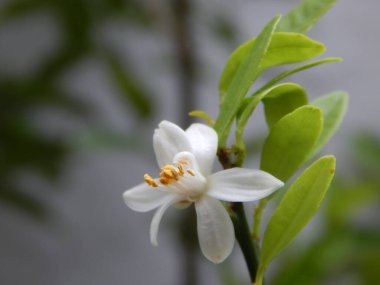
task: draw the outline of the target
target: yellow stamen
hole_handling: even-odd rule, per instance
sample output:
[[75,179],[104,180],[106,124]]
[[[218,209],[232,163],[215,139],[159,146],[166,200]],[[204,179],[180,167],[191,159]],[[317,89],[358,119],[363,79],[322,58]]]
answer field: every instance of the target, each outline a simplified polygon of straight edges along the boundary
[[166,185],[170,184],[172,181],[172,180],[165,177],[161,177],[163,178],[159,178],[161,179],[159,180],[161,184]]
[[160,177],[170,179],[174,178],[174,176],[173,171],[169,170],[164,170],[160,173]]
[[177,179],[178,181],[178,177],[179,175],[177,171],[176,172],[174,168],[173,170],[172,168],[171,173],[176,181]]
[[166,170],[172,170],[173,168],[173,166],[171,165],[166,165],[162,167],[161,166],[161,170],[165,171]]
[[[184,169],[183,165],[189,165],[189,161],[179,161],[176,167],[172,165],[166,165],[162,167],[161,168],[160,177],[158,181],[163,185],[168,185],[176,181],[181,177],[182,177],[187,173],[191,175],[191,176],[195,176],[195,172],[192,170]],[[145,182],[150,186],[154,187],[158,187],[159,186],[155,180],[149,175],[145,173],[144,178]]]
[[184,171],[182,165],[178,165],[178,173],[179,171],[178,175],[180,176],[183,176],[184,175]]
[[158,187],[158,185],[154,180],[149,174],[144,174],[144,179],[147,184],[152,187]]

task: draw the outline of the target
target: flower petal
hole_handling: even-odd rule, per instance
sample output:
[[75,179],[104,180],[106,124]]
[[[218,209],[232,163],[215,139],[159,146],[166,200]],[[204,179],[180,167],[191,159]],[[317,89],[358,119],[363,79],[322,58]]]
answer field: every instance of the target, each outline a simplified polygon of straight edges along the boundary
[[180,201],[180,200],[177,194],[173,197],[167,197],[167,198],[162,205],[155,213],[151,222],[150,231],[150,237],[151,243],[154,247],[158,245],[157,238],[159,227],[160,222],[164,213],[171,205],[176,203]]
[[216,155],[218,139],[217,134],[214,129],[204,124],[194,123],[186,130],[186,134],[189,140],[193,150],[192,150],[197,160],[200,167],[201,173],[206,176],[210,174],[212,170],[214,160]]
[[143,183],[136,186],[131,189],[124,192],[123,196],[124,200],[128,207],[129,207],[133,210],[141,212],[146,212],[154,209],[160,206],[170,197],[176,196],[174,194],[162,191],[158,188],[153,188],[144,183]]
[[225,260],[229,255],[233,249],[235,238],[233,224],[227,212],[224,208],[220,201],[206,196],[204,198],[195,203],[197,215],[197,224],[198,236],[201,249],[206,258],[215,263],[219,263]]
[[192,149],[189,141],[187,137],[185,132],[178,126],[168,121],[163,121],[159,124],[159,128],[155,130],[153,138],[153,143],[154,149],[159,166],[163,166],[172,163],[173,157],[178,153],[182,151],[191,151]]
[[203,175],[200,171],[200,165],[199,165],[197,160],[193,153],[185,151],[176,154],[173,159],[173,162],[179,164],[182,160],[182,162],[184,161],[188,163],[187,166],[198,173],[203,176]]
[[233,168],[231,169],[223,170],[213,174],[208,177],[208,195],[215,198],[226,201],[234,202],[241,201],[239,202],[254,201],[264,198],[283,186],[284,183],[265,171],[240,168]]

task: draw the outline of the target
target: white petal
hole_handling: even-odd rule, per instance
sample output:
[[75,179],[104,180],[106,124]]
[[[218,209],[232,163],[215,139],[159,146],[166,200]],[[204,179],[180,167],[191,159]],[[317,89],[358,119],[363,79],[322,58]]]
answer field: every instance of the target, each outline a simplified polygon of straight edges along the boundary
[[215,263],[219,263],[225,260],[229,255],[233,249],[235,238],[233,224],[227,212],[224,208],[221,202],[210,197],[205,196],[204,198],[197,202],[195,204],[197,215],[197,224],[198,236],[201,249],[206,258]]
[[[191,169],[197,171],[195,172],[200,172],[200,165],[199,165],[197,160],[193,153],[185,151],[183,152],[177,153],[174,157],[173,161],[174,163],[178,163],[182,161],[185,161],[189,163],[187,166],[188,167]],[[203,176],[203,174],[201,173],[199,174]]]
[[218,139],[217,134],[214,129],[206,125],[197,123],[192,125],[186,130],[186,134],[189,140],[196,158],[200,167],[202,174],[206,176],[210,174],[212,170],[214,160],[216,155],[217,149]]
[[169,198],[166,197],[172,197],[176,194],[168,193],[163,191],[158,188],[153,188],[145,183],[142,183],[129,190],[125,191],[123,195],[124,200],[128,207],[136,211],[143,212],[149,211],[154,209],[160,206]]
[[223,170],[213,174],[208,177],[208,185],[209,189],[207,194],[220,200],[234,202],[241,201],[239,202],[254,201],[264,198],[283,186],[284,183],[270,174],[261,170],[257,170],[238,168],[233,168],[231,169]]
[[167,164],[171,164],[174,156],[179,152],[184,151],[192,151],[191,146],[185,132],[178,126],[170,122],[166,121],[162,121],[159,125],[159,128],[155,130],[153,138],[153,144],[157,160],[159,166],[163,166]]
[[164,213],[171,205],[176,203],[180,201],[178,195],[173,196],[175,197],[170,197],[166,199],[166,200],[162,205],[155,213],[151,222],[150,231],[150,237],[151,243],[154,247],[158,245],[157,238],[159,227],[160,222]]

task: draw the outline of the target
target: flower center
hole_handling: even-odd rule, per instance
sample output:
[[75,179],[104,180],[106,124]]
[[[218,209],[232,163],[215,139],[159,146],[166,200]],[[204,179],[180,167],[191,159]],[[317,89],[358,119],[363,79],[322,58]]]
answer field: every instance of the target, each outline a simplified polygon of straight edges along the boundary
[[191,168],[191,163],[186,160],[180,160],[175,163],[166,165],[160,168],[161,170],[158,179],[153,179],[149,174],[145,174],[144,177],[145,182],[150,186],[156,188],[154,187],[164,186],[166,191],[183,195],[185,196],[184,199],[188,201],[194,201],[205,191],[206,185],[206,180],[203,175]]

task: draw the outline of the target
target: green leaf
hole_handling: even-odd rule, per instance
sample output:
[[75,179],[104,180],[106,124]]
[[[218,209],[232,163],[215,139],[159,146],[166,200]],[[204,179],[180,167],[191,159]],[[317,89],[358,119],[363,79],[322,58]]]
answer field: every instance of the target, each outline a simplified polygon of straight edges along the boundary
[[243,145],[242,139],[244,128],[250,116],[251,116],[259,102],[270,92],[275,88],[274,84],[291,75],[300,71],[316,66],[326,63],[333,62],[339,62],[343,60],[340,58],[327,58],[315,61],[305,64],[284,72],[274,78],[262,87],[255,92],[252,96],[244,99],[240,107],[237,122],[236,134],[236,138],[238,146],[242,147]]
[[314,67],[325,63],[336,62],[340,62],[343,60],[340,58],[336,57],[334,58],[327,58],[320,60],[314,61],[294,68],[284,72],[280,74],[271,80],[262,87],[255,92],[255,94],[256,94],[260,93],[269,88],[283,79],[291,75],[300,71]]
[[242,165],[246,157],[246,147],[244,141],[244,130],[247,123],[250,117],[256,108],[258,104],[262,99],[271,89],[270,89],[254,96],[248,97],[243,100],[236,118],[236,123],[235,136],[237,148],[239,149],[239,153],[236,160],[237,165]]
[[262,101],[264,105],[265,114],[267,123],[270,129],[274,124],[284,116],[289,113],[302,106],[308,103],[307,93],[303,87],[297,84],[293,83],[286,83],[278,85],[274,88],[264,97]]
[[335,4],[336,0],[304,0],[300,5],[296,7],[285,16],[281,20],[277,28],[277,32],[292,32],[305,33]]
[[236,127],[235,136],[238,148],[245,149],[243,138],[244,130],[245,126],[247,123],[250,117],[256,108],[258,104],[265,96],[265,95],[271,91],[271,89],[268,89],[261,93],[244,99],[240,107],[236,120]]
[[325,52],[326,48],[323,44],[308,37],[302,34],[294,33],[275,33],[272,40],[264,59],[261,67],[264,70],[270,67],[287,64],[291,64],[304,61],[319,55]]
[[331,156],[324,156],[307,168],[292,185],[287,192],[273,214],[268,224],[264,235],[257,280],[256,281],[258,285],[261,285],[264,273],[271,260],[290,244],[295,237],[309,221],[317,211],[333,178],[335,170],[335,157]]
[[[291,33],[275,33],[260,66],[260,72],[261,72],[270,67],[279,65],[295,63],[304,61],[319,55],[325,51],[325,46],[321,43],[313,40],[301,34]],[[249,56],[256,41],[256,38],[253,38],[236,49],[229,58],[221,76],[219,84],[220,100],[223,102],[224,97],[238,69],[242,62],[246,61]]]
[[318,107],[322,110],[323,114],[323,128],[320,136],[314,148],[314,153],[317,153],[330,139],[337,130],[341,123],[345,114],[347,109],[347,105],[348,97],[347,93],[342,91],[336,91],[320,97],[313,101],[311,105]]
[[[246,148],[243,140],[244,128],[259,102],[269,97],[267,104],[270,108],[265,108],[268,122],[268,117],[271,124],[273,124],[286,114],[291,112],[301,106],[307,104],[307,95],[303,88],[299,85],[292,83],[284,83],[273,87],[253,96],[244,99],[242,103],[237,117],[235,137],[236,139],[237,145],[242,151]],[[280,104],[284,103],[287,105],[277,106],[276,102]],[[245,158],[246,157],[241,157],[242,161],[238,161],[242,163]],[[285,98],[289,95],[294,98]],[[273,107],[273,110],[269,109]]]
[[264,144],[261,159],[261,169],[270,173],[281,180],[285,182],[302,166],[309,156],[321,133],[323,121],[322,112],[319,108],[307,105],[299,108],[279,120],[272,128]]
[[280,18],[280,16],[276,16],[269,22],[259,35],[250,50],[249,55],[239,66],[235,75],[233,75],[231,83],[226,90],[226,93],[221,103],[220,114],[215,123],[214,127],[218,134],[219,138],[219,147],[224,147],[232,123],[240,106],[241,102],[251,86],[260,73],[260,65],[266,53],[275,29]]

